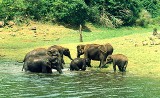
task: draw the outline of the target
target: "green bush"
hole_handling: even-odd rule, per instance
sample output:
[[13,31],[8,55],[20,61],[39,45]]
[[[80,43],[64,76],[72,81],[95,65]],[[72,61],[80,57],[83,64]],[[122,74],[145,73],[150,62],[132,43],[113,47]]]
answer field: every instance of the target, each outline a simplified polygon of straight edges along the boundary
[[152,23],[153,25],[157,24],[160,25],[160,16],[152,19]]
[[136,21],[136,25],[138,26],[147,27],[148,25],[151,21],[151,17],[150,13],[146,10],[142,10],[140,14],[139,20],[138,18]]

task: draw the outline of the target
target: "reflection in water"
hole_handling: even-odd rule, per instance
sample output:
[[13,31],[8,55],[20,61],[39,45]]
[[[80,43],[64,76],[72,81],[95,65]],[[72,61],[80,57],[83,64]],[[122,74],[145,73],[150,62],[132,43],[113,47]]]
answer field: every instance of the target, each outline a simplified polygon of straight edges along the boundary
[[31,97],[40,98],[53,97],[57,98],[61,97],[62,98],[82,98],[86,97],[88,98],[90,97],[95,98],[99,97],[100,98],[119,98],[124,97],[131,98],[135,97],[140,98],[151,98],[160,97],[159,93],[160,89],[160,85],[159,80],[155,80],[148,78],[144,78],[133,75],[128,72],[123,74],[121,72],[117,72],[115,73],[111,71],[112,72],[106,72],[106,73],[90,71],[71,72],[68,70],[64,70],[64,74],[60,75],[55,70],[53,74],[45,74],[29,73],[21,72],[22,64],[16,63],[6,62],[4,63],[0,63],[0,97],[13,97],[11,98],[17,97]]

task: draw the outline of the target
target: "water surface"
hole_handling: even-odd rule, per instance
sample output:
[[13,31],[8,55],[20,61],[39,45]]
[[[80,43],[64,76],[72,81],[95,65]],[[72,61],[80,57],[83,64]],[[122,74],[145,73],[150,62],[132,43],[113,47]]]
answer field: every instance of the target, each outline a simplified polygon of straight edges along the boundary
[[124,74],[123,74],[119,72],[113,73],[113,71],[108,72],[90,71],[71,72],[67,69],[63,70],[64,74],[60,75],[55,70],[53,74],[44,74],[30,73],[26,73],[22,71],[21,72],[23,63],[9,62],[1,62],[0,65],[0,98],[31,98],[29,97],[36,98],[160,98],[160,79],[154,79],[147,77],[141,77],[138,75],[132,74],[128,72]]

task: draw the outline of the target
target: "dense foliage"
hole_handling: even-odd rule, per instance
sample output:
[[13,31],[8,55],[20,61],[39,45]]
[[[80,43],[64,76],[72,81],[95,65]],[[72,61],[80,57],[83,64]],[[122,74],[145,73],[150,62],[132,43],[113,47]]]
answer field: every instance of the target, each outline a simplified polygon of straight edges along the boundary
[[133,25],[135,24],[137,19],[143,15],[140,15],[143,10],[146,10],[153,18],[158,17],[160,16],[160,1],[158,0],[0,0],[0,21],[14,20],[16,22],[23,22],[27,19],[30,19],[40,21],[49,21],[63,23],[73,25],[77,25],[81,24],[84,25],[86,21],[88,21],[108,27],[113,27],[128,26]]

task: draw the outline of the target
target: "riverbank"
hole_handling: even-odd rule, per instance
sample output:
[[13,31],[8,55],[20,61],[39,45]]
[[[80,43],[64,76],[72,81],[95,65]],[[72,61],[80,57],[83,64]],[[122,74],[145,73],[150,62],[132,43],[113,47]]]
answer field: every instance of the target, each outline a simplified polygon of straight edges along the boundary
[[[69,48],[71,52],[72,57],[75,58],[76,56],[76,46],[79,44],[95,43],[99,44],[110,43],[112,44],[114,48],[114,52],[113,54],[119,53],[123,54],[127,56],[129,60],[129,65],[128,63],[127,71],[134,74],[139,74],[146,77],[150,76],[151,77],[160,77],[159,70],[160,72],[160,59],[159,61],[160,55],[160,49],[159,51],[160,45],[150,45],[150,41],[149,37],[153,36],[152,35],[152,31],[155,26],[151,26],[147,28],[133,27],[135,28],[127,27],[128,28],[112,29],[102,28],[96,27],[90,24],[88,24],[86,29],[82,31],[83,35],[83,40],[84,42],[79,43],[79,34],[78,30],[73,29],[69,28],[65,28],[64,26],[58,25],[53,25],[37,23],[32,23],[31,25],[27,26],[15,26],[12,28],[0,28],[0,44],[1,42],[0,51],[0,57],[1,61],[15,61],[22,62],[23,59],[26,53],[36,48],[42,47],[46,48],[50,46],[55,44],[63,46]],[[102,71],[106,72],[107,71],[112,71],[112,65],[108,65],[110,66],[101,70]],[[98,67],[99,63],[100,62],[92,61],[93,68],[91,70],[97,67]],[[69,58],[64,57],[66,63],[69,64],[70,62]],[[143,45],[141,41],[145,41],[149,44],[147,45]],[[155,39],[157,43],[160,41],[160,39]],[[33,28],[36,27],[36,31],[31,29]],[[159,30],[160,28],[156,28]]]

